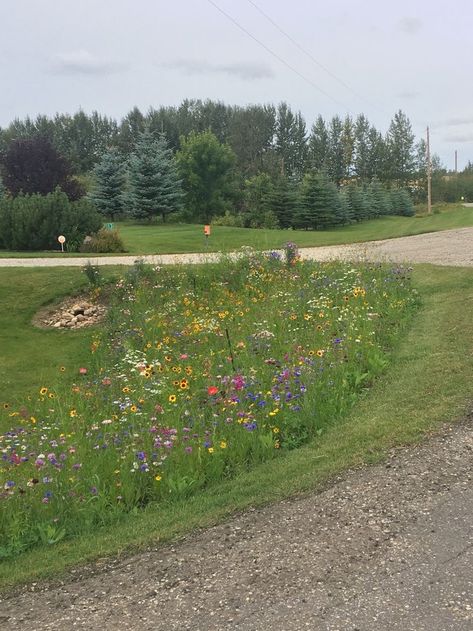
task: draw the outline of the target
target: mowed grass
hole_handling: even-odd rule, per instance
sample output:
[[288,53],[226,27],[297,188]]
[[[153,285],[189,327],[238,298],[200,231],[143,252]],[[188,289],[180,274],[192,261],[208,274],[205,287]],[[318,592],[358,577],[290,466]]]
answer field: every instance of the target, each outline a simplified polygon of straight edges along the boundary
[[[301,247],[321,246],[353,243],[406,236],[437,231],[473,226],[473,208],[465,208],[459,205],[444,205],[438,207],[436,214],[410,217],[386,217],[327,231],[269,230],[212,226],[211,236],[206,240],[203,231],[203,226],[192,224],[140,224],[129,222],[119,222],[115,224],[124,242],[128,254],[135,255],[158,254],[178,254],[192,252],[226,252],[238,249],[243,246],[250,246],[259,249],[269,249],[280,248],[286,241],[294,241]],[[0,257],[32,257],[43,256],[65,258],[79,255],[75,253],[45,252],[11,252],[0,249]],[[101,255],[82,254],[84,258],[96,258]]]
[[88,284],[81,268],[37,268],[33,269],[11,268],[0,268],[0,404],[14,404],[22,401],[44,383],[57,380],[62,367],[68,373],[84,360],[88,359],[90,352],[90,330],[70,331],[38,328],[32,325],[33,317],[41,307],[60,300],[63,296],[73,294],[87,288]]
[[[227,518],[233,513],[252,506],[260,506],[299,493],[309,492],[347,468],[381,460],[390,448],[420,440],[428,432],[436,429],[443,423],[461,418],[471,407],[473,391],[473,322],[470,316],[473,305],[473,270],[422,265],[415,268],[414,281],[422,299],[422,307],[394,357],[390,368],[365,395],[342,424],[330,427],[314,442],[222,484],[173,505],[148,508],[139,514],[122,520],[118,526],[100,531],[93,537],[88,536],[30,552],[15,560],[3,562],[0,566],[0,586],[5,589],[21,583],[42,578],[57,579],[71,566],[169,541],[195,528],[209,526]],[[10,282],[2,276],[2,297],[16,293],[25,297],[17,303],[10,297],[8,317],[2,301],[2,342],[10,335],[20,332],[18,343],[2,348],[2,362],[7,362],[9,383],[8,393],[19,392],[18,377],[23,391],[26,386],[41,383],[39,372],[47,370],[53,374],[59,364],[77,363],[76,351],[81,353],[86,344],[86,334],[34,331],[29,324],[30,316],[39,305],[78,284],[81,278],[76,270],[64,269],[59,275],[57,270],[15,270]]]

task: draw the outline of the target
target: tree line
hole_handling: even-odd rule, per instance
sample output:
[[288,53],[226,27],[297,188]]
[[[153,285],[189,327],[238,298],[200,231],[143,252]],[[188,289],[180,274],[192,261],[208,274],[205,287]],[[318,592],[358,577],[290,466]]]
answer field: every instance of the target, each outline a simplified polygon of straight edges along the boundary
[[[125,216],[143,220],[159,217],[165,222],[170,216],[179,221],[211,222],[246,227],[324,229],[389,214],[413,215],[413,201],[420,201],[425,191],[426,154],[424,140],[416,142],[409,119],[402,111],[396,112],[384,136],[362,114],[356,118],[334,116],[328,123],[319,115],[309,130],[300,112],[293,112],[287,104],[239,107],[211,101],[186,100],[178,107],[162,107],[143,114],[136,107],[119,122],[94,112],[90,116],[81,111],[73,115],[39,116],[35,119],[16,120],[0,133],[0,197],[4,214],[16,213],[16,222],[21,223],[20,209],[31,208],[37,201],[26,200],[10,203],[12,198],[30,195],[47,195],[59,188],[72,204],[85,196],[100,214],[112,220]],[[442,174],[438,158],[434,158],[434,174]],[[61,197],[61,204],[66,207],[68,201]]]
[[300,112],[294,112],[287,103],[259,105],[234,106],[215,101],[185,100],[178,106],[165,106],[143,113],[136,107],[119,121],[95,112],[89,115],[81,110],[73,115],[57,114],[53,117],[41,116],[14,121],[0,132],[0,156],[4,155],[12,139],[41,136],[49,139],[56,148],[67,160],[75,173],[88,173],[107,149],[116,148],[125,159],[133,152],[140,134],[147,129],[154,135],[164,134],[170,150],[175,153],[181,148],[182,140],[191,134],[210,130],[222,144],[227,144],[236,156],[235,168],[243,179],[264,172],[272,176],[282,172],[289,177],[301,178],[310,170],[324,171],[330,179],[338,185],[349,177],[365,182],[375,177],[384,182],[403,186],[416,180],[425,170],[425,143],[421,140],[416,142],[409,119],[401,110],[395,113],[385,134],[376,129],[362,113],[357,118],[333,116],[329,121],[320,116],[309,126]]

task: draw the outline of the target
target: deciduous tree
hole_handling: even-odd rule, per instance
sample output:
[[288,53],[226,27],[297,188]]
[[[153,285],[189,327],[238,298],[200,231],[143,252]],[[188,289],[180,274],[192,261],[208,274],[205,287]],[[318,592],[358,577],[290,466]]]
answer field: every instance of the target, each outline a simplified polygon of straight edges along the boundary
[[199,133],[192,133],[186,138],[181,138],[181,149],[176,156],[186,195],[188,208],[193,218],[199,221],[210,223],[212,217],[222,211],[224,197],[229,185],[231,170],[235,162],[235,155],[229,146],[221,143],[211,131]]

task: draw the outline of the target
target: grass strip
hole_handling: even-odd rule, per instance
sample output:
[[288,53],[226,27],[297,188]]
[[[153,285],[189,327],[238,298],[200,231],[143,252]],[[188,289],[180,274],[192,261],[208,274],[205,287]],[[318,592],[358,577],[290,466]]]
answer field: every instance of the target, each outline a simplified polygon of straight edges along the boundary
[[[235,250],[245,245],[261,249],[279,248],[289,240],[296,242],[299,247],[307,247],[346,244],[399,237],[473,226],[473,208],[465,208],[459,205],[447,205],[439,207],[437,214],[409,217],[387,216],[364,222],[326,231],[276,230],[212,226],[212,235],[206,240],[203,231],[203,226],[188,224],[183,225],[141,224],[120,221],[115,224],[124,242],[129,255],[159,254],[177,254],[193,252],[227,252]],[[31,258],[39,256],[63,258],[81,256],[94,259],[104,255],[51,252],[11,252],[0,249],[0,258],[11,257]]]
[[149,507],[142,512],[127,517],[114,527],[45,549],[35,549],[12,561],[4,561],[0,566],[0,587],[4,589],[40,579],[56,579],[73,566],[121,554],[174,539],[197,528],[209,526],[251,506],[259,506],[297,494],[312,491],[335,475],[351,467],[380,461],[391,447],[419,441],[427,432],[436,430],[442,423],[455,420],[465,414],[472,397],[471,377],[473,372],[473,322],[470,316],[473,299],[473,271],[461,268],[445,268],[423,265],[415,268],[414,281],[423,299],[423,305],[405,339],[394,355],[390,369],[361,399],[343,423],[329,428],[312,444],[291,452],[283,458],[274,460],[236,478],[197,494],[189,499],[169,506]]
[[[63,297],[88,289],[87,281],[81,268],[4,268],[0,270],[0,405],[22,401],[45,382],[49,383],[56,380],[61,367],[67,371],[75,369],[81,360],[89,357],[90,330],[83,329],[72,331],[39,328],[32,325],[33,317],[41,307],[57,302]],[[109,277],[115,272],[112,268],[103,272]]]

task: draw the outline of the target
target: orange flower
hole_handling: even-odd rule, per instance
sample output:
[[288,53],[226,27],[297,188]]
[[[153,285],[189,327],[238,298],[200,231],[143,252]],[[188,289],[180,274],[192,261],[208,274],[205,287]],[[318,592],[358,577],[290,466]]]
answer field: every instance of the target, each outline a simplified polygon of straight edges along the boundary
[[217,394],[219,390],[218,389],[216,386],[209,386],[207,390],[209,396],[213,396]]

